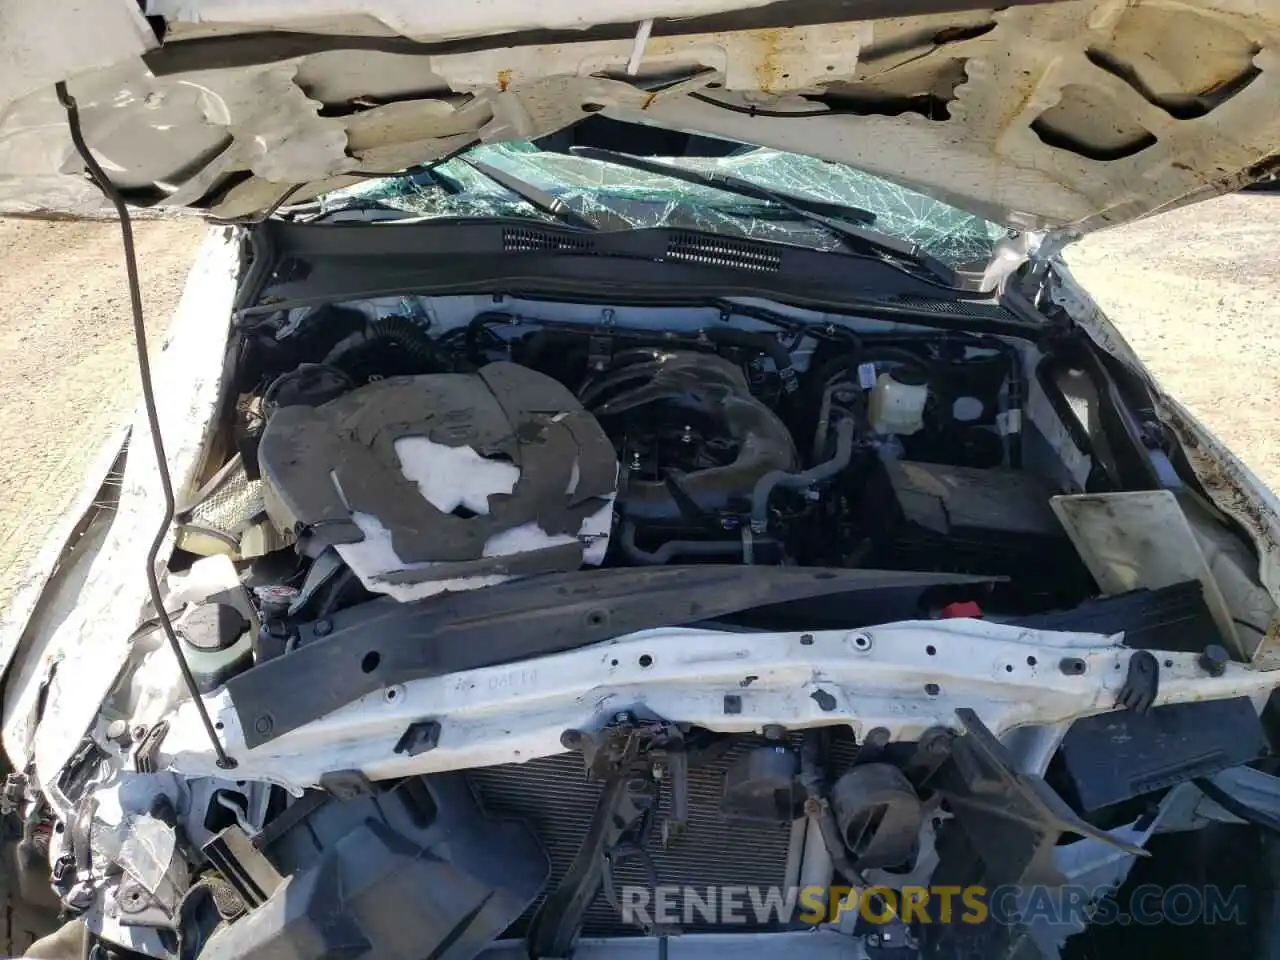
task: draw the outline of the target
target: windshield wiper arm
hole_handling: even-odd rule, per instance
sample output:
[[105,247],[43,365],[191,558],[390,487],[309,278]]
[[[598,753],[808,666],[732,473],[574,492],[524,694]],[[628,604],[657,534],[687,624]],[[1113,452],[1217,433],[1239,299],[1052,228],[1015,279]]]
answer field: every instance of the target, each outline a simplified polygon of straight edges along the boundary
[[730,174],[688,168],[604,148],[577,146],[570,148],[573,155],[619,164],[697,184],[704,185],[776,204],[805,219],[812,215],[866,224],[873,224],[878,216],[871,210],[798,196],[758,184],[753,181]]
[[551,193],[486,162],[462,155],[459,160],[536,208],[574,227],[592,231],[599,231],[599,226],[588,218],[570,208],[558,197]]
[[[336,214],[348,212],[373,212],[394,214],[391,216],[378,219],[400,219],[416,217],[418,214],[377,198],[361,197],[352,197],[342,202],[318,211],[307,217],[303,222],[313,223],[322,221]],[[295,217],[300,213],[308,213],[307,209],[288,211]]]
[[849,220],[871,225],[876,219],[875,213],[856,207],[811,200],[776,191],[740,177],[691,169],[608,149],[591,147],[573,147],[570,152],[574,155],[632,168],[698,185],[708,186],[775,204],[787,210],[800,220],[821,226],[842,239],[854,250],[874,252],[890,262],[905,260],[923,269],[948,286],[954,286],[956,281],[954,270],[916,244],[856,225]]

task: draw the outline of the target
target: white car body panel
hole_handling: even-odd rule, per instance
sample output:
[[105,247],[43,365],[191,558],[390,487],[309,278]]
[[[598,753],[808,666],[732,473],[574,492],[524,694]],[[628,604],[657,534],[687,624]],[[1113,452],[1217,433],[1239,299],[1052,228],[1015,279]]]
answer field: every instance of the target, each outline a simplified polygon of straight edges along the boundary
[[[38,617],[29,625],[18,618],[7,622],[0,637],[0,654],[7,662],[21,646],[21,657],[10,666],[3,698],[3,745],[11,758],[34,757],[41,782],[51,782],[92,723],[130,652],[130,637],[142,617],[148,597],[144,570],[146,553],[161,523],[163,504],[147,423],[140,411],[135,423],[119,501],[104,544],[92,561],[74,607],[53,617]],[[207,454],[207,434],[222,388],[223,358],[230,329],[230,309],[239,267],[238,242],[233,229],[212,229],[198,253],[162,351],[158,351],[154,368],[157,399],[169,470],[179,498],[192,487]],[[45,681],[49,683],[44,714],[36,727],[35,710]],[[158,560],[165,564],[173,544],[171,532]]]
[[[1216,436],[1181,403],[1161,386],[1112,322],[1061,262],[1054,263],[1062,282],[1050,294],[1099,347],[1143,373],[1157,401],[1157,412],[1163,423],[1171,429],[1212,504],[1243,527],[1258,555],[1256,578],[1274,603],[1280,604],[1280,499]],[[1249,601],[1251,590],[1227,569],[1214,569],[1215,577],[1233,609],[1258,612],[1268,632],[1252,651],[1255,667],[1270,670],[1280,667],[1280,620],[1273,619],[1274,609],[1257,611],[1256,601]]]
[[[227,218],[261,211],[298,183],[297,200],[358,181],[350,174],[397,169],[436,158],[474,139],[490,142],[539,136],[575,123],[585,111],[803,152],[865,168],[1017,228],[1091,230],[1225,192],[1266,173],[1280,141],[1280,4],[1206,0],[1193,4],[1124,6],[1086,0],[828,24],[788,24],[784,6],[704,0],[628,0],[606,6],[573,0],[531,6],[511,0],[434,5],[352,0],[327,4],[153,1],[146,11],[169,21],[162,46],[129,0],[30,13],[15,0],[6,0],[0,50],[0,210],[63,209],[84,213],[102,207],[101,197],[82,178],[51,83],[64,78],[80,104],[86,137],[120,187],[158,192],[161,206],[198,205]],[[237,45],[272,32],[313,36],[336,48],[234,61]],[[750,14],[759,6],[778,26],[682,33],[682,23],[710,14]],[[230,66],[181,68],[183,45],[223,43]],[[938,92],[947,114],[926,116],[902,102],[927,90]],[[832,91],[857,98],[855,108],[827,111],[811,98]],[[650,91],[643,79],[683,69],[690,78]],[[606,41],[584,31],[613,25]]]
[[[246,748],[236,709],[225,689],[204,699],[242,778],[271,781],[299,794],[329,773],[358,769],[374,780],[525,761],[565,752],[560,736],[567,729],[591,730],[613,714],[636,708],[718,732],[751,733],[773,723],[791,730],[834,724],[848,725],[860,742],[871,728],[885,728],[893,742],[918,740],[926,729],[953,726],[956,708],[973,705],[985,725],[999,736],[1020,727],[1056,725],[1114,708],[1131,651],[1118,636],[1038,631],[977,620],[896,623],[857,631],[736,634],[694,629],[654,629],[562,654],[400,684],[367,696],[252,750]],[[1157,704],[1243,696],[1264,700],[1275,679],[1237,664],[1219,677],[1206,677],[1194,654],[1155,651],[1163,663]],[[192,703],[186,702],[172,716],[159,755],[164,768],[193,778],[222,776]],[[394,752],[406,728],[426,717],[440,724],[439,744],[416,757]],[[1064,657],[1082,660],[1086,668],[1077,676],[1059,668]]]

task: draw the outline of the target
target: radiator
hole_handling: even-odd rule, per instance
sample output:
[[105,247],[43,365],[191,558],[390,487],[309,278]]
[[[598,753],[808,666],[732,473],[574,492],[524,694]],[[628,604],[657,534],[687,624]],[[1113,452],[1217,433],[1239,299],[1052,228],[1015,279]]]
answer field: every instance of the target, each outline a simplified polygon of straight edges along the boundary
[[[745,751],[765,745],[767,741],[743,739],[718,758],[689,768],[689,815],[687,828],[664,848],[659,830],[654,830],[649,851],[660,884],[688,886],[703,892],[708,886],[743,885],[764,888],[783,886],[791,834],[791,826],[726,820],[719,814],[725,771]],[[467,774],[487,812],[524,819],[535,829],[550,858],[553,870],[546,891],[553,890],[567,871],[588,828],[600,791],[600,784],[587,781],[581,755],[568,753],[523,763],[475,769]],[[631,936],[641,932],[636,926],[624,923],[602,893],[597,894],[584,920],[583,936]],[[649,874],[641,861],[635,857],[614,868],[615,885],[649,886]],[[851,740],[832,750],[835,769],[846,767],[853,753]],[[522,936],[542,897],[509,930],[506,936]],[[660,824],[668,817],[670,797],[665,782],[660,793]],[[698,921],[684,928],[685,932],[708,932],[718,928]],[[733,928],[740,932],[764,928],[738,924]]]

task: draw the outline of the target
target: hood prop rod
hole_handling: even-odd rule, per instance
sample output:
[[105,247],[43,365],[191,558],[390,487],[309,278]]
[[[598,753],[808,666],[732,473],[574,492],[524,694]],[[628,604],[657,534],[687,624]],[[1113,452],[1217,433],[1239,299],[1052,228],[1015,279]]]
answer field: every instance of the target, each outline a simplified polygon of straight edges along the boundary
[[225,750],[216,732],[164,603],[156,571],[156,562],[175,514],[175,497],[162,439],[151,373],[130,215],[121,195],[92,154],[84,140],[76,101],[68,92],[65,82],[58,82],[55,86],[57,96],[67,115],[70,137],[91,178],[114,207],[119,219],[131,307],[135,345],[143,398],[165,505],[164,517],[147,554],[146,575],[156,618],[178,663],[184,682],[210,740],[219,769],[232,769],[238,764]]

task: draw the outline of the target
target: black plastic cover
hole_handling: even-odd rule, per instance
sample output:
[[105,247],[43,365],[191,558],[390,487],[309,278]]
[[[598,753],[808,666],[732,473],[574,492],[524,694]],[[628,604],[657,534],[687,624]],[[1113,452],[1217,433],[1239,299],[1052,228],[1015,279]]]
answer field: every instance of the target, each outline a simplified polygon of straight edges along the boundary
[[1268,749],[1261,721],[1249,697],[1159,706],[1142,715],[1126,710],[1076,720],[1064,738],[1059,752],[1075,807],[1086,813],[1153,791],[1255,760]]
[[405,779],[389,791],[326,803],[271,844],[265,853],[287,880],[259,907],[215,933],[199,955],[202,960],[317,960],[321,958],[375,958],[379,960],[466,960],[477,955],[524,911],[545,885],[551,867],[533,831],[521,821],[492,819],[483,814],[462,775]]
[[1011,577],[1022,590],[1073,603],[1091,591],[1091,579],[1048,503],[1057,491],[1032,474],[1014,470],[969,468],[918,461],[881,461],[870,481],[861,509],[876,551],[869,563],[880,568],[951,570]]
[[[315,407],[297,405],[281,407],[270,416],[258,449],[261,471],[283,511],[276,521],[301,523],[326,545],[352,544],[365,539],[353,513],[370,514],[390,532],[392,547],[403,568],[379,576],[400,583],[495,574],[525,575],[578,568],[584,562],[581,542],[560,543],[511,555],[486,556],[486,547],[494,535],[535,523],[546,535],[577,535],[586,519],[606,508],[616,488],[617,468],[613,448],[603,430],[566,388],[545,375],[510,362],[491,363],[474,374],[441,374],[380,380]],[[511,493],[488,497],[488,514],[468,515],[438,510],[405,474],[395,444],[405,437],[422,437],[449,448],[469,447],[485,459],[508,462],[520,469]]]
[[1199,581],[1192,580],[1155,589],[1139,589],[1120,594],[1089,599],[1074,608],[1019,617],[1015,622],[1020,626],[1043,630],[1099,633],[1108,635],[1123,632],[1125,645],[1130,648],[1193,652],[1218,641],[1220,634],[1203,596],[1203,588]]

